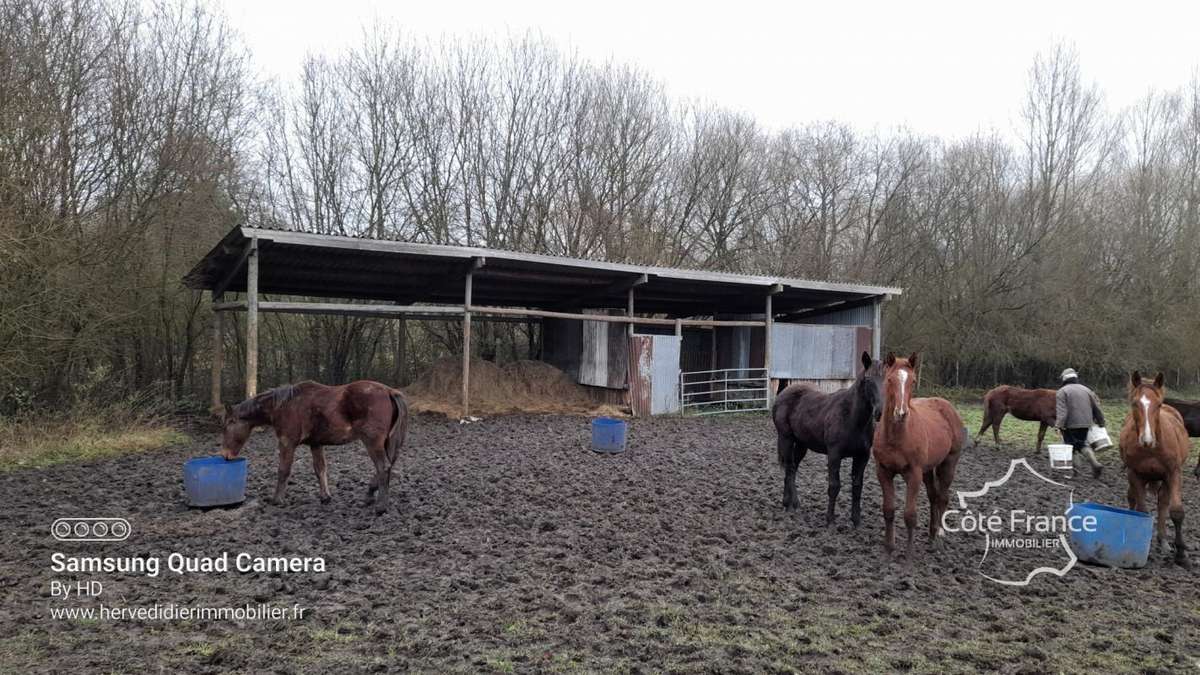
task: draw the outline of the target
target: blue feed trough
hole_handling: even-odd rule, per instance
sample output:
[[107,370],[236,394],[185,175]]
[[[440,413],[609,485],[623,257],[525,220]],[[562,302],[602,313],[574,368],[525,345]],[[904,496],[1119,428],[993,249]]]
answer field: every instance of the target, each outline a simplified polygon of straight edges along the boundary
[[609,453],[619,453],[624,451],[626,445],[627,425],[626,421],[608,417],[601,417],[593,420],[591,425],[592,433],[592,447],[596,452]]
[[244,457],[228,461],[220,456],[208,456],[187,461],[184,466],[183,477],[188,504],[194,507],[205,507],[236,504],[245,500],[245,490],[247,471],[247,463]]
[[1069,536],[1071,548],[1081,561],[1113,567],[1128,568],[1139,568],[1144,566],[1148,560],[1153,532],[1154,522],[1150,515],[1136,511],[1089,502],[1072,505],[1067,516],[1095,517],[1094,532],[1085,531],[1079,526],[1083,520],[1073,520]]

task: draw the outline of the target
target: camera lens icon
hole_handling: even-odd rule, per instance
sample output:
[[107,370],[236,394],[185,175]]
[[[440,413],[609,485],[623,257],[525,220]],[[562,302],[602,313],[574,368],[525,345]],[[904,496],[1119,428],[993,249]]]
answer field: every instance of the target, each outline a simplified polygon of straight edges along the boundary
[[61,518],[54,521],[51,527],[51,534],[56,540],[68,542],[107,542],[122,541],[128,538],[131,532],[130,524],[124,518]]

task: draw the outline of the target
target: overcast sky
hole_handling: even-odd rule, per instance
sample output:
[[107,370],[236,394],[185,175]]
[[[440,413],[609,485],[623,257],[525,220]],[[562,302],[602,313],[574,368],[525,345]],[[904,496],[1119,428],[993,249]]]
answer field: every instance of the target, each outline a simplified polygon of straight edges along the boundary
[[1013,0],[938,2],[763,2],[739,0],[718,3],[605,0],[599,2],[412,0],[217,0],[253,50],[259,68],[269,74],[292,79],[305,52],[331,52],[360,40],[363,27],[378,17],[417,37],[489,35],[502,37],[535,29],[562,47],[597,61],[613,60],[636,65],[663,81],[674,96],[702,99],[751,114],[772,128],[834,118],[866,130],[904,125],[916,131],[950,137],[991,130],[1012,132],[1032,58],[1060,40],[1076,46],[1086,76],[1099,82],[1111,109],[1123,108],[1152,89],[1172,89],[1189,82],[1200,66],[1200,3],[1035,1]]

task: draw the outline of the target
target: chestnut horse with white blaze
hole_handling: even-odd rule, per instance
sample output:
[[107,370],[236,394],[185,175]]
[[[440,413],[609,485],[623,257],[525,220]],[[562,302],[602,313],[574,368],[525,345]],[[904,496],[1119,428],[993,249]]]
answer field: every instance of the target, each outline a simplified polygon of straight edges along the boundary
[[872,450],[883,495],[883,512],[885,524],[885,548],[889,554],[894,550],[895,475],[903,476],[906,484],[904,519],[907,530],[907,554],[910,561],[917,514],[917,498],[923,481],[930,501],[929,533],[931,546],[936,546],[937,538],[941,536],[941,519],[948,507],[950,491],[957,463],[966,442],[966,433],[960,416],[949,402],[941,398],[913,398],[918,368],[918,355],[914,353],[904,360],[889,352],[884,361],[885,371],[883,380],[884,398],[882,421],[876,427]]
[[1182,499],[1182,474],[1188,455],[1190,443],[1183,418],[1175,408],[1164,404],[1164,376],[1160,371],[1152,383],[1144,381],[1136,369],[1131,375],[1129,393],[1131,412],[1126,418],[1121,430],[1119,443],[1121,457],[1126,467],[1129,484],[1128,497],[1130,509],[1146,512],[1146,493],[1148,488],[1156,488],[1158,504],[1156,530],[1160,553],[1166,550],[1165,532],[1166,518],[1168,511],[1174,526],[1175,540],[1175,562],[1186,568],[1189,564],[1182,534],[1184,511]]
[[381,515],[387,509],[391,473],[405,439],[408,420],[408,408],[401,392],[378,382],[362,380],[343,385],[329,386],[309,381],[274,388],[233,406],[225,406],[221,453],[227,460],[237,457],[254,427],[271,426],[278,439],[279,467],[273,502],[281,505],[293,462],[296,445],[306,444],[310,447],[322,504],[330,501],[324,446],[362,441],[376,469],[366,496],[369,504],[374,497],[375,511]]

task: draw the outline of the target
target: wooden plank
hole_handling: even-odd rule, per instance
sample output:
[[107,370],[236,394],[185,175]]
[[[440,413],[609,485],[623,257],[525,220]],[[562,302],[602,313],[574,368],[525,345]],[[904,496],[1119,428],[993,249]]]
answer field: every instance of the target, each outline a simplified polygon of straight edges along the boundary
[[247,261],[247,286],[246,301],[247,309],[245,395],[247,399],[254,397],[257,393],[258,337],[258,304],[259,256],[257,239],[251,239]]
[[[495,315],[505,317],[531,317],[554,318],[648,325],[674,326],[677,320],[684,326],[710,327],[717,326],[744,327],[762,327],[766,322],[759,320],[731,320],[675,319],[577,313],[520,308],[512,308],[472,305],[468,308],[455,305],[415,305],[405,306],[373,304],[296,302],[263,301],[258,303],[258,311],[282,313],[352,315],[390,317],[405,315],[427,315],[434,320],[439,320],[435,315],[457,316],[469,311],[473,315]],[[215,311],[230,311],[246,309],[246,303],[231,302],[214,305]]]
[[[516,316],[531,316],[547,318],[559,318],[609,322],[616,323],[631,323],[639,325],[657,325],[674,326],[676,319],[663,319],[643,317],[631,317],[616,315],[606,315],[575,313],[519,308],[508,308],[471,305],[470,311],[476,313],[494,314]],[[748,326],[759,327],[764,326],[764,321],[758,320],[735,320],[723,321],[692,319],[679,319],[683,326]]]

